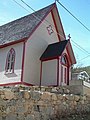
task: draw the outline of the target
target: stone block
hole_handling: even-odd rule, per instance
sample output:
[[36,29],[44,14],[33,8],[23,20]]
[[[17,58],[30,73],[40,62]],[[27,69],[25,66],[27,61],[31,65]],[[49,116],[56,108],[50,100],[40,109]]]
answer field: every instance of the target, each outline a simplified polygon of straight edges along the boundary
[[31,97],[28,91],[24,91],[24,97],[25,99],[29,99]]
[[25,118],[25,120],[35,120],[35,116],[31,114],[28,114]]
[[41,93],[37,91],[32,91],[30,92],[31,98],[32,99],[37,101],[40,100],[42,93]]
[[75,94],[74,98],[77,103],[80,99],[80,96],[76,95]]
[[57,94],[58,100],[63,100],[63,95],[59,94],[58,96]]
[[52,96],[52,100],[55,100],[56,102],[57,98],[57,95],[56,94],[52,94],[51,98]]
[[14,99],[15,95],[14,97],[14,93],[9,90],[7,92],[6,90],[4,91],[5,99],[8,100]]
[[14,114],[9,114],[7,115],[5,120],[17,120],[17,115],[13,113]]
[[47,100],[51,101],[51,93],[48,92],[44,92],[41,97],[42,100]]

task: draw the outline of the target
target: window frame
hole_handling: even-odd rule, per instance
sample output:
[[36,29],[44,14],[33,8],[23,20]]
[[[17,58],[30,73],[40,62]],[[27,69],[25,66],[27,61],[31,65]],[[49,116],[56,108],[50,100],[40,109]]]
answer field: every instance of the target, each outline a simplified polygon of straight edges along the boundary
[[61,56],[61,63],[66,66],[68,65],[68,61],[66,55],[67,54],[65,54]]
[[12,73],[14,73],[15,58],[16,56],[15,51],[12,47],[7,54],[6,63],[5,70],[5,74]]

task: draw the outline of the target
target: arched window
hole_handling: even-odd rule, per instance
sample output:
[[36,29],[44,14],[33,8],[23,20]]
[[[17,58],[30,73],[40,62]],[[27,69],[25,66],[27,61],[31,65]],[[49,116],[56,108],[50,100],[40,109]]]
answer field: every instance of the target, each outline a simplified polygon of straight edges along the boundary
[[14,72],[14,68],[15,58],[15,50],[12,48],[11,48],[7,55],[6,64],[6,65],[5,69],[6,73],[10,73],[8,72],[13,73]]
[[61,59],[61,62],[66,65],[67,65],[67,60],[66,55],[63,55]]

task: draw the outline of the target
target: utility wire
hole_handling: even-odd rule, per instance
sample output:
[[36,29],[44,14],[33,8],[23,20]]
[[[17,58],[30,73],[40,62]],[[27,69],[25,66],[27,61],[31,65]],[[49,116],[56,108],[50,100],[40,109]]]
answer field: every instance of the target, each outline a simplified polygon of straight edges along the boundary
[[61,6],[70,14],[73,18],[81,24],[84,28],[90,32],[90,29],[85,25],[74,15],[61,3],[58,1],[60,0],[56,0],[59,4]]
[[[72,42],[74,42],[80,49],[89,54],[90,54],[90,53],[83,48],[75,42],[72,40]],[[21,1],[32,10],[35,12],[36,12],[32,7],[22,0]],[[59,34],[61,37],[61,34],[60,33],[56,33]],[[51,22],[45,21],[49,23]],[[56,1],[57,1],[58,0],[56,0]]]
[[[36,12],[34,9],[23,0],[21,0],[22,2],[23,3],[28,7],[34,12]],[[48,25],[44,23],[43,23],[40,18],[34,15],[34,17],[35,17],[40,20],[43,24]],[[57,33],[55,34],[57,34],[64,38],[65,39],[65,37],[64,37],[62,33],[62,35],[58,33],[55,31],[53,31]],[[45,18],[45,21],[50,24],[52,24],[47,20]],[[54,29],[54,25],[52,25],[53,27]]]
[[[85,52],[89,54],[90,54],[90,53],[83,48],[74,41],[72,39],[72,43],[73,42],[81,49]],[[22,0],[21,1],[32,10],[35,12],[36,12],[32,7]],[[56,33],[59,34],[61,37],[61,34],[60,33]],[[55,1],[59,2],[59,0],[54,1],[57,2]],[[45,21],[49,23],[51,23],[47,21],[47,20]],[[64,36],[63,35],[63,37],[64,37]]]
[[89,55],[85,57],[80,60],[79,62],[89,57],[90,57],[90,55]]
[[21,7],[28,12],[31,12],[28,10],[15,0],[12,0]]
[[36,12],[32,7],[22,0],[21,1],[33,11]]
[[82,50],[82,48],[78,46],[77,47],[77,43],[76,45],[72,40],[73,47],[74,46],[82,52],[87,53],[86,51]]
[[[90,56],[90,54],[90,53],[83,48],[75,42],[72,40],[71,40],[73,43],[77,45],[80,50],[82,50],[88,54],[89,54],[89,55],[84,58],[82,58],[82,60]],[[21,1],[32,10],[35,12],[36,12],[32,7],[22,0]],[[26,11],[30,13],[30,11],[29,11],[20,4],[21,3],[16,2],[16,0],[12,0],[15,2],[20,6],[26,10]],[[39,17],[38,17],[33,14],[32,14],[35,18],[39,20],[43,23]],[[58,34],[55,30],[54,32],[55,32],[59,35],[63,37],[65,40],[65,37],[59,33]],[[45,21],[51,24],[50,22],[45,19]],[[46,25],[46,24],[45,23],[45,25]],[[53,27],[54,27],[54,26],[53,25]]]
[[[73,42],[81,49],[87,53],[90,54],[90,53],[83,48],[74,41],[72,39],[72,43]],[[21,1],[32,10],[35,12],[36,12],[32,7],[22,0]],[[57,34],[61,36],[60,32],[59,34],[58,32]],[[58,2],[59,2],[59,0],[55,0]],[[49,23],[51,23],[47,21],[47,20],[45,21]],[[64,37],[64,36],[63,35],[63,37]]]
[[[37,17],[36,15],[32,14],[35,18],[45,25],[48,25],[46,23],[48,23],[52,25],[53,29],[56,29],[53,27],[55,26],[51,24],[48,20],[44,19],[45,21],[46,22],[45,24],[42,20],[41,22],[41,18]],[[21,0],[22,4],[23,3],[28,7],[34,12],[36,12],[32,7],[25,2],[26,1]],[[65,38],[62,33],[60,34],[55,31],[57,30],[54,30],[55,33],[60,36],[64,38],[65,40]],[[12,0],[14,1],[16,0]],[[18,5],[19,5],[19,4],[18,3]],[[21,7],[22,7],[22,6],[21,5]]]
[[71,41],[75,44],[82,50],[88,54],[90,55],[90,53],[78,44],[74,41],[71,39]]

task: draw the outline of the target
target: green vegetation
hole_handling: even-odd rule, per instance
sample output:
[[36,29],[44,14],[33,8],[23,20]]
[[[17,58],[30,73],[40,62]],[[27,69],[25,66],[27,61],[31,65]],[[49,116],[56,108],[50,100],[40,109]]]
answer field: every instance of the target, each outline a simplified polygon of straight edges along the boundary
[[73,67],[72,72],[79,72],[86,71],[90,76],[90,66],[86,66],[88,67],[80,67],[74,68]]

